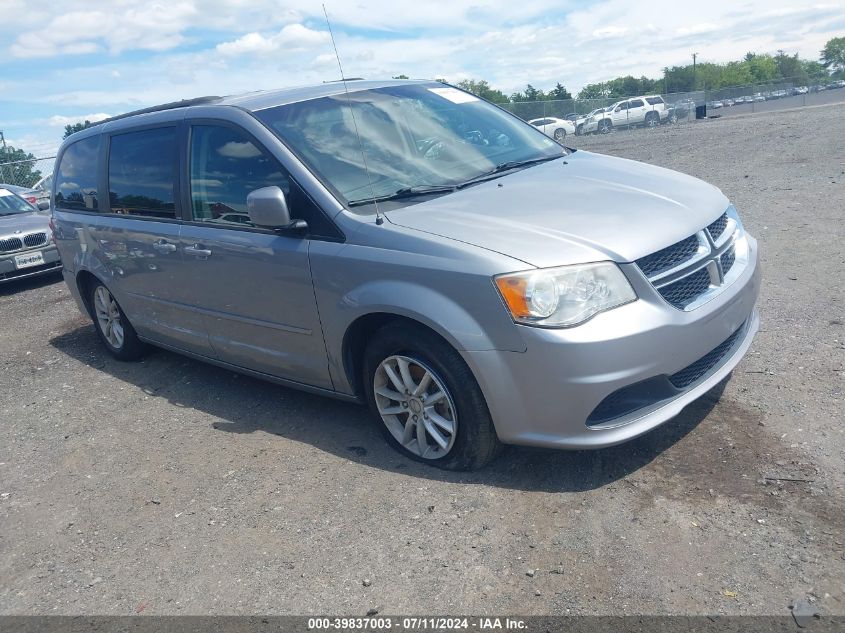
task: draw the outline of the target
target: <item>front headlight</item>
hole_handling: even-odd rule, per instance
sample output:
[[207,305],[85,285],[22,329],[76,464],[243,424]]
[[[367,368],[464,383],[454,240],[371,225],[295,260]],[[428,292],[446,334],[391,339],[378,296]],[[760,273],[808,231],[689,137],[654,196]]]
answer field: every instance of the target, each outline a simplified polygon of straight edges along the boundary
[[523,324],[544,327],[571,327],[584,322],[597,314],[636,300],[637,296],[627,279],[617,265],[611,262],[598,262],[500,275],[493,279],[514,320]]

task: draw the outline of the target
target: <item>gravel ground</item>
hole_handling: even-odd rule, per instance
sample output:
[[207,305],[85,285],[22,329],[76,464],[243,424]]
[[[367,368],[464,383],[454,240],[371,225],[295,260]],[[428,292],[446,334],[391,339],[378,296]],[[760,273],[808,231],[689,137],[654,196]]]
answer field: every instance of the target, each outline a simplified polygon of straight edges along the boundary
[[4,341],[0,395],[0,614],[364,613],[375,607],[383,613],[646,614],[784,614],[794,599],[811,599],[822,613],[845,614],[845,461],[843,457],[843,211],[845,207],[845,106],[828,106],[571,140],[579,147],[663,165],[715,182],[733,200],[761,244],[765,281],[760,302],[763,325],[751,351],[722,391],[713,392],[665,426],[627,445],[590,453],[511,449],[490,468],[474,474],[449,474],[410,462],[387,448],[362,408],[274,386],[158,350],[136,365],[108,358],[62,284],[49,279],[0,287],[0,340]]

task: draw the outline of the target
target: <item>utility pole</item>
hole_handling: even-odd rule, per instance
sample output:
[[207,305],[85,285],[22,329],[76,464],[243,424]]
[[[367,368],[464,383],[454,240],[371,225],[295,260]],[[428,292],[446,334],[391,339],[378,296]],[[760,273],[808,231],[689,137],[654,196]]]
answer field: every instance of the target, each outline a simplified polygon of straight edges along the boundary
[[7,182],[6,175],[5,163],[8,162],[8,152],[6,144],[4,135],[2,130],[0,130],[0,143],[2,143],[3,150],[2,171],[0,171],[0,175],[1,173],[3,182]]
[[692,86],[693,92],[696,88],[696,60],[698,53],[697,52],[693,53],[692,52],[693,64],[693,84]]

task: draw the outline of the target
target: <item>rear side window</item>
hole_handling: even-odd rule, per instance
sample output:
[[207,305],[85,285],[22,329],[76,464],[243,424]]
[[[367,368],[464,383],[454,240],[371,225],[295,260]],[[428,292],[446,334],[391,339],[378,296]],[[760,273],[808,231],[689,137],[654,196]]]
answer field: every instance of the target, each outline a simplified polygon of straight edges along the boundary
[[636,99],[631,101],[630,102],[630,108],[641,107],[644,105],[643,101],[640,99]]
[[661,104],[665,103],[661,96],[656,96],[654,97],[650,97],[646,98],[646,100],[649,104],[654,105]]
[[77,141],[66,148],[62,156],[57,172],[57,182],[55,198],[56,207],[62,209],[89,211],[94,211],[98,210],[97,189],[98,157],[99,147],[99,136],[94,136]]
[[175,196],[176,127],[166,127],[119,134],[111,137],[109,153],[109,188],[111,213],[162,219],[176,219]]

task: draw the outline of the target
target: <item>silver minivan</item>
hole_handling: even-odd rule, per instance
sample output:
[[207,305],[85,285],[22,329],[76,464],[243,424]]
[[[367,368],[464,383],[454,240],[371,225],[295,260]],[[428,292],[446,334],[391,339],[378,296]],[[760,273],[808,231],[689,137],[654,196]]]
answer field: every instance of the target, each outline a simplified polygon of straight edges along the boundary
[[489,462],[505,443],[573,449],[604,447],[626,441],[662,424],[725,378],[746,352],[759,325],[754,307],[760,283],[756,242],[745,231],[735,208],[717,188],[689,176],[637,162],[567,149],[513,115],[466,92],[438,82],[354,81],[221,98],[211,97],[173,103],[114,118],[68,137],[61,147],[54,175],[54,227],[66,282],[110,353],[122,360],[138,359],[150,344],[297,388],[369,405],[388,441],[407,456],[447,469],[472,469]]

